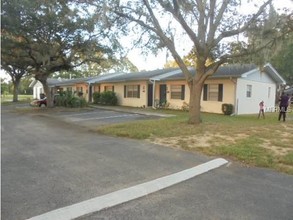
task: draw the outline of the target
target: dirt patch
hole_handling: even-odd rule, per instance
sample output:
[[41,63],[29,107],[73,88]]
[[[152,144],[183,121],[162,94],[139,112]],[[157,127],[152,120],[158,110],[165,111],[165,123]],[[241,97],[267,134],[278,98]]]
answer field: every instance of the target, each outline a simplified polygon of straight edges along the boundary
[[[190,149],[203,148],[215,147],[234,144],[242,139],[249,137],[249,135],[244,133],[231,136],[225,135],[219,133],[213,134],[205,133],[204,135],[180,136],[176,137],[160,138],[154,138],[147,140],[155,144],[176,148]],[[260,147],[270,150],[276,155],[283,156],[287,154],[291,151],[293,147],[283,147],[277,146],[269,140],[262,139],[263,143],[260,144]],[[280,141],[284,143],[288,142],[287,138],[292,137],[291,128],[280,133]]]
[[248,137],[248,135],[244,134],[239,134],[232,136],[223,135],[219,133],[213,134],[206,133],[206,134],[198,136],[199,135],[185,136],[172,137],[164,138],[155,138],[149,139],[150,142],[161,145],[166,146],[178,148],[187,148],[191,149],[207,147],[215,147],[227,144],[227,145],[232,144],[241,139]]
[[261,144],[261,148],[262,147],[269,150],[273,151],[274,154],[282,156],[287,154],[290,151],[286,148],[278,147],[272,144],[270,141],[264,140],[263,144]]

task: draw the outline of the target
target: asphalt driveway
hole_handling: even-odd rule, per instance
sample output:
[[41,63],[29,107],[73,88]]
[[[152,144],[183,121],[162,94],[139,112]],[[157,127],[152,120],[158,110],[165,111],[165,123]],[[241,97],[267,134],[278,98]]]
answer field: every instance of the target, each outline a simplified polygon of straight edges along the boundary
[[134,121],[139,120],[144,120],[153,119],[157,118],[164,117],[164,115],[154,114],[145,114],[141,112],[122,111],[117,108],[113,108],[106,109],[108,108],[93,108],[84,110],[77,112],[68,112],[64,111],[56,112],[49,114],[52,117],[54,117],[61,121],[79,125],[79,126],[92,127],[96,127],[107,124],[114,124]]
[[[4,111],[2,113],[2,124],[1,128],[2,140],[1,164],[2,168],[2,219],[9,220],[23,220],[66,206],[145,182],[192,167],[212,159],[202,155],[164,147],[141,141],[102,136],[88,130],[86,122],[96,122],[93,124],[113,123],[120,119],[125,120],[138,120],[150,117],[159,117],[121,112],[102,112],[106,110],[96,110],[85,112],[60,112],[51,117],[48,113],[32,114]],[[233,163],[145,197],[80,218],[84,220],[95,219],[282,219],[293,219],[293,177],[265,169],[251,168]],[[64,123],[59,117],[63,118],[68,123]]]

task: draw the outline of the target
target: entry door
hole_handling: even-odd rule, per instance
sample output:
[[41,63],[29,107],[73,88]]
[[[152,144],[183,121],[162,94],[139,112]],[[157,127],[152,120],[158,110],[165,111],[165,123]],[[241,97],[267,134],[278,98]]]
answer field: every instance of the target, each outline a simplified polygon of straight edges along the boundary
[[91,104],[92,100],[92,92],[93,88],[92,87],[94,86],[90,85],[89,86],[89,101]]
[[166,84],[162,84],[161,86],[160,84],[160,104],[161,104],[167,101],[166,98],[166,87],[167,89]]
[[153,84],[148,84],[148,106],[152,106],[153,102]]

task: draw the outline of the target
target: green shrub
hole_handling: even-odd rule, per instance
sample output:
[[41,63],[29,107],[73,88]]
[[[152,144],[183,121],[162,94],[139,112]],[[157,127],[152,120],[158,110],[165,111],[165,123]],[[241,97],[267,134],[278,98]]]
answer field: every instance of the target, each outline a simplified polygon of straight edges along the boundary
[[58,95],[55,96],[54,99],[55,106],[65,106],[66,104],[66,102],[67,98],[70,94],[66,92],[58,92]]
[[55,97],[55,105],[58,106],[69,107],[74,108],[85,107],[87,106],[87,102],[86,101],[83,97],[79,97],[75,96],[70,92],[59,92],[59,95]]
[[104,105],[113,105],[111,106],[117,105],[118,101],[118,99],[115,93],[116,92],[109,91],[105,91],[101,93],[94,93],[94,103]]
[[234,105],[225,103],[223,104],[222,105],[222,112],[226,115],[231,115],[233,112],[233,106]]
[[74,97],[76,96],[72,97],[72,98],[68,100],[68,105],[73,108],[76,108],[80,107],[80,98],[78,97]]
[[95,104],[99,104],[100,102],[101,93],[99,92],[94,92],[93,95],[93,99]]
[[88,104],[85,98],[80,98],[80,107],[84,107],[88,106]]

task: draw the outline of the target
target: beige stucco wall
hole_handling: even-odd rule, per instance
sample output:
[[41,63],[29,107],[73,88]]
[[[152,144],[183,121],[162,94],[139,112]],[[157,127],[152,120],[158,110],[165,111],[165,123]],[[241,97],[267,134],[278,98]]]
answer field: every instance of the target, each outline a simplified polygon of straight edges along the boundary
[[[124,106],[139,107],[147,107],[148,103],[148,81],[135,81],[133,82],[107,83],[102,84],[98,85],[93,85],[93,92],[101,90],[102,93],[105,86],[114,86],[114,92],[116,93],[118,100],[118,105]],[[161,84],[166,84],[167,88],[166,98],[167,98],[168,107],[172,109],[181,109],[184,105],[189,103],[190,91],[188,86],[184,79],[179,81],[170,81],[164,82],[156,81],[155,86],[155,94],[154,98],[159,100],[160,94],[160,88],[159,90]],[[228,79],[214,79],[212,80],[208,80],[204,83],[209,84],[223,84],[223,102],[215,101],[203,101],[203,93],[201,96],[201,111],[205,112],[218,113],[222,113],[222,103],[229,103],[234,105],[235,99],[235,85],[233,81]],[[140,85],[140,98],[124,98],[124,85]],[[177,99],[171,99],[171,92],[170,90],[172,85],[185,85],[185,100]],[[83,96],[88,102],[89,95],[89,91],[88,84],[84,83],[85,84],[77,84],[74,86],[72,86],[72,90],[76,91],[77,87],[83,87]],[[65,85],[62,89],[66,90]]]
[[[184,102],[188,104],[189,103],[190,95],[190,90],[185,80],[180,81],[158,82],[156,82],[155,99],[159,99],[159,95],[160,93],[159,89],[161,84],[166,84],[167,86],[167,101],[169,105],[169,108],[176,109],[180,109],[184,106]],[[214,79],[212,80],[208,80],[204,83],[207,84],[223,84],[223,100],[222,102],[216,101],[203,101],[203,93],[202,91],[201,98],[201,111],[205,112],[218,113],[222,113],[222,104],[224,103],[233,104],[234,106],[235,98],[235,85],[233,81],[228,79]],[[176,99],[171,99],[171,90],[170,92],[171,85],[185,85],[185,98],[184,100]]]
[[92,87],[92,93],[96,92],[100,92],[100,85],[96,84],[93,84]]
[[[183,81],[178,81],[160,82],[156,82],[155,99],[158,99],[159,101],[160,95],[160,85],[164,85],[165,84],[167,86],[166,91],[167,89],[166,97],[168,105],[168,108],[175,109],[182,109],[183,104],[184,102],[188,103],[189,101],[189,89],[187,83],[186,85],[186,81],[182,80]],[[171,99],[171,85],[185,85],[185,100],[177,99]]]
[[75,90],[76,92],[76,86],[74,85],[70,86],[61,86],[56,88],[58,93],[58,89],[60,89],[60,87],[63,91],[67,91],[67,89],[71,88],[73,93]]
[[86,99],[87,102],[89,98],[89,88],[88,84],[84,83],[80,83],[75,85],[75,89],[72,91],[76,91],[78,86],[79,88],[82,87],[82,91],[83,93],[82,97]]
[[223,113],[222,110],[222,103],[233,104],[234,107],[235,105],[235,92],[236,84],[235,86],[236,80],[235,81],[228,79],[219,79],[217,80],[208,80],[204,83],[207,84],[223,84],[223,100],[222,102],[216,101],[203,101],[203,93],[202,96],[201,107],[201,111],[205,112],[216,113]]
[[82,97],[86,99],[87,102],[89,98],[89,89],[88,84],[84,83],[78,83],[80,84],[70,85],[65,86],[61,86],[58,88],[62,88],[63,91],[67,91],[67,88],[72,88],[72,90],[73,94],[78,95],[76,94],[77,88],[78,86],[79,88],[82,87],[82,91],[83,93]]
[[[133,82],[129,82],[106,84],[102,84],[101,83],[100,88],[104,88],[104,86],[114,86],[114,92],[116,93],[118,100],[118,105],[124,106],[139,107],[146,107],[147,105],[147,101],[148,95],[147,90],[148,86],[148,82],[144,81],[135,81]],[[124,98],[124,86],[127,85],[140,85],[140,98]]]

